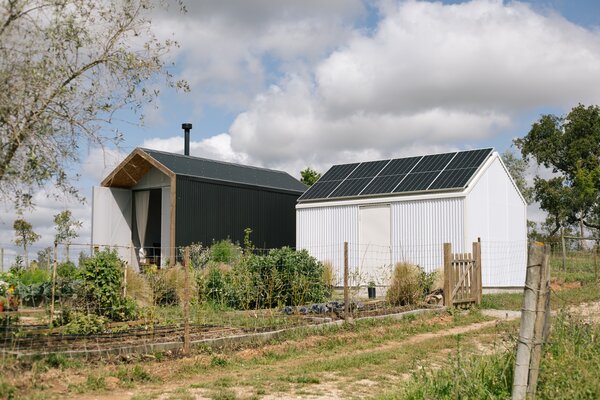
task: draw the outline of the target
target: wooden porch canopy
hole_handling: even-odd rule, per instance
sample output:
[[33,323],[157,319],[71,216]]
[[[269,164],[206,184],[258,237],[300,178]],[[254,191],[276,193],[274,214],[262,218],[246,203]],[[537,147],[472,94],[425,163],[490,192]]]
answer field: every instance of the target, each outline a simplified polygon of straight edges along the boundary
[[156,160],[140,148],[136,148],[133,152],[114,169],[101,183],[103,187],[126,188],[131,188],[137,184],[140,180],[152,167],[156,168],[170,178],[172,189],[175,184],[175,173]]

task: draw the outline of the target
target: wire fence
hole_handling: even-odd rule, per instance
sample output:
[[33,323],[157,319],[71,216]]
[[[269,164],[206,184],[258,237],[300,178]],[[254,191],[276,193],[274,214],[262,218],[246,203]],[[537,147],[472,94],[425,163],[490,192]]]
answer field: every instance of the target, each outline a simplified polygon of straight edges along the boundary
[[[392,302],[385,295],[393,274],[388,256],[392,250],[373,246],[367,256],[363,253],[360,267],[350,263],[350,254],[360,254],[360,248],[348,250],[344,258],[344,243],[330,249],[342,248],[342,266],[320,261],[317,254],[285,248],[277,249],[244,248],[228,242],[206,247],[199,245],[169,249],[169,262],[161,262],[164,249],[105,246],[75,243],[54,248],[30,247],[28,257],[14,257],[0,277],[0,347],[4,356],[37,355],[56,352],[88,356],[129,352],[188,351],[190,346],[233,338],[248,337],[294,328],[318,325],[354,318],[391,314],[426,306],[423,298],[435,287],[434,276],[416,265],[402,272],[400,296]],[[431,304],[435,307],[442,302],[439,294]],[[132,255],[136,262],[132,262],[122,254]],[[347,286],[343,287],[345,265]]]

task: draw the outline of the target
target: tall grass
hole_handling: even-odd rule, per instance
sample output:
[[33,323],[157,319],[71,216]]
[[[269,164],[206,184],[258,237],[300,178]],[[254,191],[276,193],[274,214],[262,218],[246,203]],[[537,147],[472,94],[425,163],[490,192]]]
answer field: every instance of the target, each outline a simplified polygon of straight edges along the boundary
[[[539,399],[600,399],[600,381],[597,376],[600,365],[600,326],[594,325],[562,312],[553,322],[552,334],[549,342],[544,348],[544,355],[542,360],[537,392]],[[433,371],[424,369],[414,373],[413,377],[403,389],[380,397],[382,399],[509,399],[511,394],[515,351],[512,349],[487,356],[463,356],[459,350],[451,359],[449,365]]]

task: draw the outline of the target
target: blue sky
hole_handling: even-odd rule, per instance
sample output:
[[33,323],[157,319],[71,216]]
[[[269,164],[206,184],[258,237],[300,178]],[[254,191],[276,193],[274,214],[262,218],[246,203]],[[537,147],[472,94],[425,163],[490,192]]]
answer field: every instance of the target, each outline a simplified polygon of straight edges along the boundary
[[[180,153],[183,148],[181,122],[192,122],[192,155],[281,169],[296,175],[307,165],[322,171],[337,163],[491,146],[503,152],[515,137],[523,136],[541,113],[564,114],[577,103],[600,105],[600,2],[579,0],[502,1],[498,0],[453,1],[412,1],[314,0],[275,2],[267,0],[239,1],[189,0],[187,14],[181,15],[172,10],[153,14],[153,27],[162,38],[173,35],[182,45],[170,55],[176,77],[188,80],[193,91],[183,94],[163,87],[156,107],[147,107],[144,127],[135,126],[135,116],[124,110],[115,123],[125,134],[121,149],[104,152],[81,143],[81,163],[73,168],[83,176],[79,184],[84,195],[107,174],[121,158],[138,145]],[[43,236],[40,247],[52,241],[52,215],[68,207],[84,224],[81,241],[89,240],[90,205],[49,199],[41,191],[35,199],[39,209],[26,215]],[[0,245],[8,246],[12,238],[12,217],[0,218]],[[544,216],[532,207],[530,216],[539,220]]]

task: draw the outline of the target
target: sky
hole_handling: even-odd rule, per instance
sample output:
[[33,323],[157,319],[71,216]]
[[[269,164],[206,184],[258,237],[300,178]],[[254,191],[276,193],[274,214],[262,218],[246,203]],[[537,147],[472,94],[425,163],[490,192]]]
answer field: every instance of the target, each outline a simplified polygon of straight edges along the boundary
[[[524,136],[541,113],[565,114],[576,104],[600,104],[600,2],[593,0],[468,1],[316,0],[276,2],[268,0],[188,0],[186,14],[177,13],[176,7],[152,15],[154,31],[163,38],[174,37],[181,46],[169,55],[175,78],[188,80],[192,92],[184,93],[163,88],[156,104],[145,108],[144,126],[136,126],[133,114],[124,111],[115,123],[125,134],[119,149],[97,149],[82,143],[81,163],[73,168],[83,176],[77,184],[88,201],[82,204],[65,198],[47,198],[47,191],[41,191],[33,198],[38,208],[24,215],[42,236],[36,247],[49,246],[53,240],[53,215],[67,208],[83,223],[78,243],[90,243],[91,187],[97,184],[136,146],[175,152],[183,152],[181,122],[192,122],[191,155],[281,169],[299,178],[299,171],[308,166],[324,173],[332,164],[492,146],[500,153],[509,148],[514,138]],[[12,226],[15,216],[6,203],[0,219],[0,246],[6,248],[5,264],[15,257]],[[543,221],[543,213],[534,206],[529,209],[529,218]],[[539,171],[532,167],[529,178]]]

